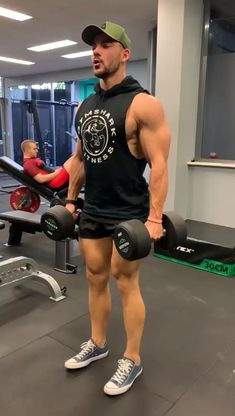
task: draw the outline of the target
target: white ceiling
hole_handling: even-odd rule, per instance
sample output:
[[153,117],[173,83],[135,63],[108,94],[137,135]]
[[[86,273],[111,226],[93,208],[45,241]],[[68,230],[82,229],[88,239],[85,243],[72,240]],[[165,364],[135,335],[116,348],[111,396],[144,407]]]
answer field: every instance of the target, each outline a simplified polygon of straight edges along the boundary
[[[0,7],[6,7],[33,16],[33,18],[24,22],[19,22],[9,19],[0,16],[0,56],[3,56],[32,61],[37,64],[30,66],[25,66],[0,61],[0,76],[7,77],[12,77],[80,68],[90,66],[90,57],[70,60],[62,58],[59,55],[90,49],[81,39],[81,31],[87,24],[102,24],[107,19],[123,25],[132,41],[133,51],[131,60],[144,59],[148,56],[148,32],[156,26],[157,0],[38,0],[0,0]],[[76,45],[51,51],[38,53],[26,50],[28,47],[63,39],[69,39],[79,43]]]

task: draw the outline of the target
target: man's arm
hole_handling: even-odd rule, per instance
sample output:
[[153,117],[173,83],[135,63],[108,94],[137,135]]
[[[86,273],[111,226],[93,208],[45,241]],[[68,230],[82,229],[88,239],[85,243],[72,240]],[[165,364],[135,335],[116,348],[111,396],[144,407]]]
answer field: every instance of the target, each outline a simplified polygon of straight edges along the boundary
[[54,171],[55,172],[50,173],[46,173],[46,174],[39,173],[33,177],[33,179],[40,183],[43,183],[48,182],[55,178],[60,172],[61,168],[59,168]]
[[[69,180],[69,187],[67,197],[68,200],[76,200],[81,189],[85,181],[84,165],[83,160],[81,145],[80,139],[78,138],[75,151],[72,157],[71,168],[71,170]],[[66,204],[66,208],[71,212],[73,213],[75,211],[76,207],[72,204],[68,203],[70,204]]]
[[153,97],[145,94],[140,94],[141,97],[136,102],[136,111],[137,123],[139,130],[139,139],[143,153],[150,167],[149,187],[150,201],[150,208],[148,220],[146,224],[152,238],[160,238],[163,232],[161,223],[163,208],[167,193],[168,187],[168,175],[167,162],[170,144],[170,134],[168,126],[164,116],[164,113],[160,102]]

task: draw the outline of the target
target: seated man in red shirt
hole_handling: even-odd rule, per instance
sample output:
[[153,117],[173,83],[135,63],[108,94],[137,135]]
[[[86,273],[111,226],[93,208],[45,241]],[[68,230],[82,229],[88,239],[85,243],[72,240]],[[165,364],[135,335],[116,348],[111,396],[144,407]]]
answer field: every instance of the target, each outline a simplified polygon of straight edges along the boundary
[[62,187],[68,185],[69,181],[69,174],[71,167],[71,163],[72,157],[67,160],[62,167],[58,168],[55,170],[47,167],[41,159],[37,158],[38,151],[36,142],[33,140],[24,140],[21,144],[21,149],[23,153],[23,162],[24,172],[31,177],[33,177],[37,182],[41,183],[45,183],[48,187],[57,189]]

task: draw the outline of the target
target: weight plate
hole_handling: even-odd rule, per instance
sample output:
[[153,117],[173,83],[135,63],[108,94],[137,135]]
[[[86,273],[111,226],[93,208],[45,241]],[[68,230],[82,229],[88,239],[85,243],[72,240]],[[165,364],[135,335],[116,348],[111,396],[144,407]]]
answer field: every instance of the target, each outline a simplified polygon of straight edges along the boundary
[[159,247],[162,249],[167,250],[171,249],[175,247],[186,240],[187,236],[187,230],[186,223],[181,216],[180,216],[173,211],[170,211],[163,214],[162,221],[163,227],[165,231],[165,235],[158,241],[156,241],[154,245],[157,251],[157,247]]
[[117,250],[122,257],[128,260],[136,260],[145,257],[149,254],[151,247],[151,241],[149,233],[147,229],[143,223],[139,220],[134,219],[132,220],[126,221],[118,225],[114,234],[114,240]]
[[24,187],[22,186],[13,191],[10,196],[10,205],[13,210],[21,210],[33,213],[37,211],[40,205],[40,196],[37,194],[31,191],[28,187]]
[[47,210],[42,216],[41,219],[41,224],[43,231],[50,239],[58,241],[70,237],[72,238],[74,235],[75,222],[72,215],[64,206],[57,205]]

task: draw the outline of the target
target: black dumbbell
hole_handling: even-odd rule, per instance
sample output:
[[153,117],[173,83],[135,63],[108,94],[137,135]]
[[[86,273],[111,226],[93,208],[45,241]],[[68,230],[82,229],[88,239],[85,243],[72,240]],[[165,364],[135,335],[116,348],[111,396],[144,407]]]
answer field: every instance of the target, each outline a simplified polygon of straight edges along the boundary
[[[152,241],[148,231],[144,224],[140,220],[132,219],[133,220],[126,221],[119,224],[116,229],[113,237],[116,248],[119,254],[124,258],[131,261],[146,257],[150,253]],[[178,215],[174,212],[168,212],[163,214],[162,223],[164,231],[164,236],[154,243],[166,249],[170,249],[185,241],[187,234],[186,222]]]
[[50,208],[51,208],[57,205],[65,206],[66,205],[65,200],[63,200],[57,196],[53,198],[52,199],[50,202]]
[[62,240],[66,238],[76,238],[75,226],[79,224],[80,213],[81,214],[83,206],[83,201],[80,197],[77,204],[76,219],[74,217],[64,206],[60,205],[56,205],[46,211],[41,217],[41,224],[43,232],[51,239],[57,241]]

